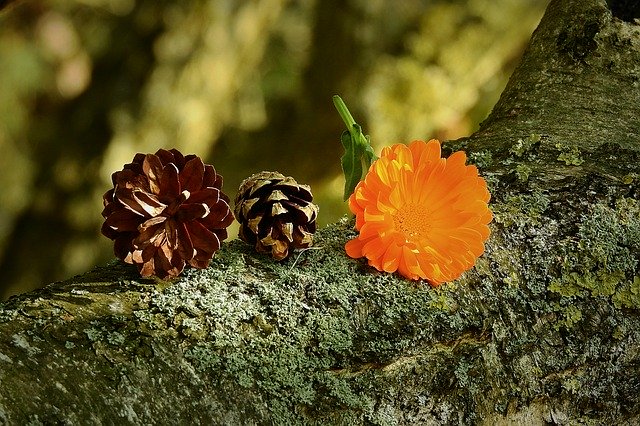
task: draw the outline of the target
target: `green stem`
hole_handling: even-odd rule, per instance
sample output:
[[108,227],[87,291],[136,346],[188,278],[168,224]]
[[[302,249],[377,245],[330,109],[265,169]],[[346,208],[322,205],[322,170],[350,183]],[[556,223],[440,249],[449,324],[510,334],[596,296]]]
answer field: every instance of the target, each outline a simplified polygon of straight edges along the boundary
[[345,178],[344,200],[347,200],[361,180],[363,172],[363,162],[365,172],[369,169],[373,161],[377,158],[372,148],[368,137],[363,134],[361,126],[357,124],[342,99],[337,95],[333,95],[333,102],[339,114],[348,129],[342,133],[340,139],[345,151],[341,159],[341,163]]
[[359,127],[356,122],[343,100],[337,95],[333,95],[333,101],[335,106],[344,122],[347,127],[347,129],[352,136],[355,143],[359,145],[364,149],[370,147],[369,143]]
[[354,119],[343,100],[338,95],[334,95],[332,99],[335,106],[339,114],[343,120],[346,125],[348,130],[351,132],[351,130],[356,123]]

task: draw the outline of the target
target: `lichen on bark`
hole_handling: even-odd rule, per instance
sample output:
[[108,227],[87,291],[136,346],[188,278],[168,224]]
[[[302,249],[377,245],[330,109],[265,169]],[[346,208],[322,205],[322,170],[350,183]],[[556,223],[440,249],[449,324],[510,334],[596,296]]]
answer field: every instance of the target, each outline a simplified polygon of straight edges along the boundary
[[[165,414],[177,419],[197,419],[222,424],[250,422],[300,424],[309,422],[394,424],[478,422],[487,416],[527,410],[535,400],[543,415],[562,414],[575,419],[597,403],[596,417],[628,414],[620,396],[634,400],[634,381],[626,377],[637,355],[632,355],[640,339],[637,314],[622,314],[610,297],[573,298],[569,304],[537,283],[548,283],[553,271],[540,264],[523,279],[512,263],[519,258],[505,251],[508,235],[497,228],[478,267],[458,282],[433,288],[372,271],[366,264],[345,257],[341,246],[354,234],[350,220],[320,230],[316,246],[281,264],[255,254],[239,241],[226,244],[207,271],[192,270],[171,284],[135,279],[135,270],[116,263],[5,304],[1,312],[3,341],[0,345],[2,381],[16,393],[33,397],[13,401],[10,394],[0,392],[0,407],[7,421],[74,419],[89,414],[77,405],[79,400],[93,401],[87,408],[98,417],[112,416],[133,422],[146,422]],[[525,235],[534,228],[518,223],[525,215],[510,222]],[[612,370],[601,367],[625,352],[630,359],[617,359]],[[35,369],[43,374],[37,383],[27,380]]]

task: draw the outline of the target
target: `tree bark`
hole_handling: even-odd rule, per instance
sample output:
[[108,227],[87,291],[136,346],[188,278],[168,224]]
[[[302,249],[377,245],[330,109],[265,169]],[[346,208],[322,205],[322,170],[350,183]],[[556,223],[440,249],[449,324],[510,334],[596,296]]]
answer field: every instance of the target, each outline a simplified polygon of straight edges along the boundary
[[553,0],[494,111],[472,137],[444,144],[452,150],[464,148],[489,182],[495,218],[484,256],[460,280],[435,288],[379,273],[344,254],[343,244],[355,235],[352,222],[345,219],[318,232],[315,246],[282,263],[272,262],[238,241],[226,243],[207,270],[190,270],[172,283],[140,279],[133,268],[116,262],[35,292],[10,299],[0,307],[0,423],[67,423],[340,424],[569,424],[596,423],[637,424],[640,420],[640,81],[640,28],[622,2],[598,0]]

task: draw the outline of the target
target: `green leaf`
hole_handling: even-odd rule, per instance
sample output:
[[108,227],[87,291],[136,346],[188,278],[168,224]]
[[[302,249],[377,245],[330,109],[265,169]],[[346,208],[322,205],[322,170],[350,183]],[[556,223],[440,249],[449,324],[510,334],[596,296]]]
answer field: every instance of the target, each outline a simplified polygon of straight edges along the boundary
[[357,144],[353,143],[351,133],[345,129],[341,136],[341,142],[345,151],[341,159],[342,169],[345,177],[344,196],[345,202],[353,192],[356,186],[362,178],[362,162],[360,157],[357,152]]
[[341,164],[345,177],[344,200],[347,200],[353,192],[358,183],[362,180],[363,175],[363,171],[366,173],[373,161],[377,159],[370,142],[370,137],[363,134],[361,126],[356,123],[348,109],[340,97],[336,95],[333,99],[334,104],[345,124],[348,129],[341,134],[341,142],[345,150],[344,154],[341,158]]
[[378,158],[375,153],[373,149],[371,144],[369,135],[365,135],[366,143],[364,149],[365,161],[367,165],[367,170],[373,162],[374,161]]

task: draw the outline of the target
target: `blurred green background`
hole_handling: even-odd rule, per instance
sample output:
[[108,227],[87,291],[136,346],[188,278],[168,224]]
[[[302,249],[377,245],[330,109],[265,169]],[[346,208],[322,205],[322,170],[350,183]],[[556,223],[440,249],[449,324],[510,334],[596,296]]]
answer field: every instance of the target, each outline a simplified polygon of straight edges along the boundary
[[202,156],[225,177],[224,190],[232,199],[242,178],[261,170],[277,170],[312,186],[320,210],[320,225],[332,222],[348,211],[341,198],[343,183],[339,163],[343,125],[332,104],[331,95],[340,93],[359,123],[371,137],[377,152],[387,144],[434,137],[446,139],[469,135],[492,108],[541,17],[548,0],[208,0],[20,0],[0,12],[0,299],[85,271],[112,258],[112,242],[100,235],[102,195],[109,187],[111,173],[122,168],[138,152],[154,152],[163,146]]

